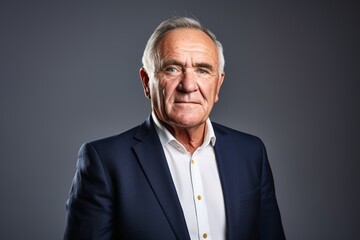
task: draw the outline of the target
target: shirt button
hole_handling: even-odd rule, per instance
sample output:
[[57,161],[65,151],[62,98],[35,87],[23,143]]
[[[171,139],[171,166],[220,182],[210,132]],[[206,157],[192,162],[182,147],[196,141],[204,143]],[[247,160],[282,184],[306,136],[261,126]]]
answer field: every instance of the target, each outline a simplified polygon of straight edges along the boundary
[[191,160],[191,164],[195,164],[195,160]]
[[203,237],[205,240],[208,236],[208,234],[206,233],[205,234],[204,232]]
[[197,197],[198,200],[201,200],[202,198],[201,194],[200,196],[199,194]]

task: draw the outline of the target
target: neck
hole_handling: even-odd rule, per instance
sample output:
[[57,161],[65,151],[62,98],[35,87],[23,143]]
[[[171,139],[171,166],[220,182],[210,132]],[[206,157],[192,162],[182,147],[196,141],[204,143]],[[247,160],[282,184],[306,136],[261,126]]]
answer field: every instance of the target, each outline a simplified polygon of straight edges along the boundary
[[194,127],[184,128],[186,127],[173,126],[166,123],[162,122],[163,124],[174,137],[177,141],[178,141],[185,147],[187,151],[191,153],[191,154],[195,152],[196,149],[202,145],[204,139],[206,126],[206,122],[200,124],[200,125]]

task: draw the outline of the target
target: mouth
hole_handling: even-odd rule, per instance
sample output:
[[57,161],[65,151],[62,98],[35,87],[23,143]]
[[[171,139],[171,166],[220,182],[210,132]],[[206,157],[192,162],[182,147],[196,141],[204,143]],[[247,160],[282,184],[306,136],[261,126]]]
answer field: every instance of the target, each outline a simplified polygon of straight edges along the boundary
[[199,102],[187,101],[175,101],[174,104],[201,104]]

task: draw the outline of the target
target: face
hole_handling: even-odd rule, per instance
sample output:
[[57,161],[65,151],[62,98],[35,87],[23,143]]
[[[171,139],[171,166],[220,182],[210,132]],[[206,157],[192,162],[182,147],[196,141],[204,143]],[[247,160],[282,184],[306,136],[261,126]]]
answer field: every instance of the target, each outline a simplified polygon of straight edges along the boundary
[[[160,40],[159,45],[161,65],[154,74],[148,74],[142,69],[140,73],[146,96],[151,99],[152,107],[159,120],[169,125],[174,128],[190,128],[202,125],[208,117],[215,103],[218,99],[218,94],[224,78],[224,73],[220,74],[217,50],[215,44],[206,34],[199,30],[182,28],[173,30],[169,32]],[[149,79],[149,75],[154,76]]]

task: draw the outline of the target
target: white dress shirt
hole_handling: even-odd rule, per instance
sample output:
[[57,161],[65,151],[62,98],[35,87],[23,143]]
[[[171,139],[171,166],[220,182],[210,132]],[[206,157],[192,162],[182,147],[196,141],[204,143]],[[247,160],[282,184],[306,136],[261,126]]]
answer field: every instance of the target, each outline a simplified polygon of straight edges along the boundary
[[214,151],[213,146],[215,145],[216,139],[211,122],[207,119],[206,124],[205,137],[202,145],[192,154],[186,150],[184,146],[178,141],[174,137],[159,121],[154,113],[151,113],[155,123],[155,127],[163,148],[171,174],[184,215],[191,240],[225,240],[226,223],[225,214],[225,209],[222,190]]

